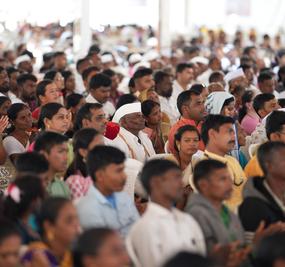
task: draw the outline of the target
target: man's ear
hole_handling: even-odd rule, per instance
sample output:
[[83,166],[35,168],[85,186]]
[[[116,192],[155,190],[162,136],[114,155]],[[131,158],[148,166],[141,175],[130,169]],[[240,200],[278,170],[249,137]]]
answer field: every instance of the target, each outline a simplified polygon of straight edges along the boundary
[[89,120],[85,118],[82,120],[82,128],[88,128],[90,124],[90,120]]
[[49,155],[46,151],[42,150],[40,150],[39,153],[42,154],[48,161]]
[[215,129],[210,129],[208,132],[208,136],[209,138],[207,139],[212,139],[216,137],[217,131],[213,130]]
[[95,172],[96,182],[99,181],[99,182],[103,180],[105,175],[105,173],[104,169],[100,169]]

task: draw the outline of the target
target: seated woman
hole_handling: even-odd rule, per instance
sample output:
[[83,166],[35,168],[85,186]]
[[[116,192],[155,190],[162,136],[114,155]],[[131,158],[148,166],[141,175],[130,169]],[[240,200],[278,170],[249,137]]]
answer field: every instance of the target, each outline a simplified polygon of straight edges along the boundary
[[15,181],[10,184],[6,192],[6,197],[4,201],[4,211],[3,209],[4,216],[14,222],[21,236],[22,240],[22,244],[27,245],[33,241],[40,240],[40,236],[37,232],[37,226],[35,221],[35,217],[37,209],[40,205],[45,196],[45,192],[42,181],[39,177],[32,175],[26,175],[17,177]]
[[[105,228],[94,228],[88,230],[81,234],[77,241],[73,250],[73,254],[74,266],[79,267],[122,267],[129,266],[130,262],[123,240],[117,232],[113,230]],[[113,252],[116,251],[116,253]]]
[[97,145],[104,145],[103,136],[96,131],[95,129],[91,128],[85,128],[78,131],[74,136],[73,141],[74,159],[67,171],[65,175],[66,180],[65,182],[68,186],[70,190],[72,199],[76,199],[81,197],[85,195],[91,185],[93,185],[92,179],[88,176],[86,162],[87,155],[89,151],[93,149]]
[[[198,149],[200,138],[199,132],[196,127],[190,125],[186,125],[179,128],[175,136],[175,142],[174,146],[177,153],[169,155],[167,159],[175,161],[180,167],[183,172],[183,184],[185,188],[190,185],[192,189],[194,189],[194,185],[192,181],[193,168],[196,163],[198,159]],[[194,156],[196,153],[196,157]]]
[[61,267],[73,267],[72,255],[69,249],[71,245],[75,240],[79,232],[79,221],[76,210],[72,202],[64,198],[56,197],[46,199],[41,208],[39,214],[39,230],[42,240],[40,241],[30,243],[27,251],[22,258],[22,264],[25,266],[38,266]]
[[22,153],[26,152],[30,144],[30,133],[32,126],[32,117],[31,112],[28,106],[22,103],[16,103],[11,105],[7,112],[9,120],[10,120],[11,126],[8,130],[8,135],[3,141],[3,145],[12,163],[14,163],[18,155]]
[[153,144],[154,149],[157,154],[164,153],[164,148],[166,140],[167,141],[170,128],[170,124],[162,122],[162,114],[160,109],[160,105],[158,103],[151,100],[147,100],[143,102],[142,103],[142,112],[146,120],[146,128],[144,130],[148,135]]

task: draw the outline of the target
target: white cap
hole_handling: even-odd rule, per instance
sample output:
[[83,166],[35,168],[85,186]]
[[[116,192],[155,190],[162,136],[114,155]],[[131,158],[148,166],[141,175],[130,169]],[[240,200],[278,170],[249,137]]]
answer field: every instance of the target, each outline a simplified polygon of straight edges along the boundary
[[116,111],[112,120],[112,122],[119,123],[121,119],[122,118],[126,115],[130,114],[135,113],[141,112],[141,104],[140,102],[136,102],[134,103],[126,104],[122,106]]
[[206,65],[208,65],[209,64],[209,60],[206,58],[201,56],[197,56],[193,58],[188,62],[193,63],[200,63]]
[[142,60],[142,56],[138,53],[136,53],[132,54],[129,58],[129,62],[130,64],[134,64],[141,61]]
[[235,70],[230,72],[225,75],[224,80],[227,83],[231,82],[230,81],[239,77],[245,76],[245,75],[242,69],[240,68],[239,68]]
[[154,50],[152,50],[148,51],[148,52],[144,54],[143,59],[143,60],[148,62],[154,60],[159,59],[160,57],[159,53],[158,52]]
[[112,62],[113,60],[113,56],[110,54],[106,54],[101,56],[101,61],[103,64]]
[[29,61],[30,63],[31,59],[29,56],[25,54],[26,55],[19,56],[17,59],[16,57],[15,64],[17,66],[21,63],[27,61]]
[[150,63],[148,62],[140,62],[136,64],[133,66],[133,71],[135,72],[140,68],[150,68]]

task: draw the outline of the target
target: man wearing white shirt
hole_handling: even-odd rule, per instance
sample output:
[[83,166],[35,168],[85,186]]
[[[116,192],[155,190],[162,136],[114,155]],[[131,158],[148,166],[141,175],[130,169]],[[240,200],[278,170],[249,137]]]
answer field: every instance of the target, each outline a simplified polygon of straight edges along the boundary
[[274,95],[277,100],[279,97],[279,93],[275,90],[276,86],[276,84],[273,76],[270,72],[266,71],[262,72],[261,72],[258,77],[258,87],[261,93],[269,93]]
[[172,90],[172,81],[171,77],[168,73],[161,71],[157,71],[154,76],[155,84],[155,91],[157,92],[159,99],[161,110],[163,112],[167,114],[170,120],[171,124],[171,125],[175,124],[180,116],[179,112],[177,112],[177,108],[176,107],[171,100]]
[[181,251],[187,251],[205,255],[206,249],[204,238],[200,227],[193,217],[175,208],[173,204],[182,198],[183,193],[182,172],[174,162],[162,159],[155,159],[146,163],[142,170],[141,177],[141,181],[145,189],[150,196],[152,202],[149,203],[146,211],[142,217],[134,225],[127,236],[126,243],[129,254],[135,266],[144,267],[153,267],[162,266],[164,262],[177,253]]
[[142,114],[141,109],[141,103],[132,103],[121,106],[116,112],[113,118],[113,122],[121,124],[120,130],[118,136],[113,140],[108,143],[111,145],[117,147],[125,153],[127,157],[143,162],[147,159],[155,154],[155,152],[151,141],[147,135],[142,131],[145,127],[145,120]]
[[89,84],[89,89],[90,93],[89,94],[86,98],[86,102],[89,103],[99,103],[103,105],[104,112],[105,112],[108,118],[112,116],[114,114],[115,110],[114,106],[113,105],[108,99],[110,97],[111,83],[111,79],[107,76],[101,73],[99,73],[92,77]]
[[181,63],[177,65],[176,70],[176,80],[174,80],[173,85],[173,90],[171,98],[172,103],[176,106],[176,103],[178,95],[182,92],[189,89],[190,87],[190,85],[194,78],[194,69],[193,71],[194,66],[191,64],[183,63]]

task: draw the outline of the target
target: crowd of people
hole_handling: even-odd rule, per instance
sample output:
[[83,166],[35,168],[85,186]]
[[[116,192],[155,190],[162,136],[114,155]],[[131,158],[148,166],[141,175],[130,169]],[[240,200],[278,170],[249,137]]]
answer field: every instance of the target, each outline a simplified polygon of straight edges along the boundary
[[124,267],[130,266],[153,267],[177,267],[196,266],[237,267],[241,266],[264,267],[285,267],[285,59],[285,51],[282,47],[272,48],[266,34],[260,46],[251,35],[252,45],[243,47],[241,37],[238,32],[231,52],[225,53],[221,46],[227,47],[226,38],[222,35],[206,45],[199,39],[193,39],[192,43],[179,48],[183,53],[179,56],[174,50],[168,56],[155,50],[129,54],[119,62],[112,51],[102,51],[97,43],[91,46],[87,55],[76,62],[76,71],[69,65],[64,50],[43,55],[43,65],[37,73],[33,67],[35,60],[33,53],[22,44],[14,50],[1,50],[0,67],[0,187],[1,191],[0,220],[0,267]]

